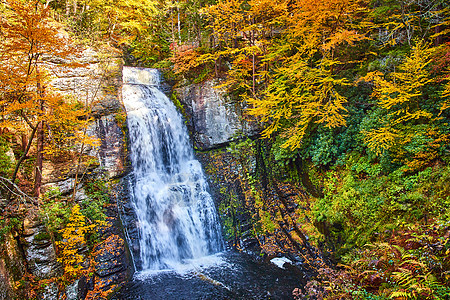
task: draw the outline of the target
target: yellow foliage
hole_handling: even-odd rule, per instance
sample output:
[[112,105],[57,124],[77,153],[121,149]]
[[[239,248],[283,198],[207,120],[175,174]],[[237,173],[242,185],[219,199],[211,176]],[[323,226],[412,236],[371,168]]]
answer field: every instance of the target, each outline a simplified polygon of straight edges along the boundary
[[[299,148],[304,137],[318,124],[330,128],[334,128],[345,125],[345,106],[347,99],[338,92],[338,87],[348,85],[345,80],[336,78],[334,71],[335,65],[342,63],[334,56],[337,48],[347,44],[351,45],[367,37],[357,31],[364,26],[358,23],[358,14],[365,11],[360,2],[353,0],[321,0],[315,1],[301,0],[297,2],[265,0],[252,0],[245,5],[237,0],[221,1],[207,9],[213,31],[223,50],[201,57],[205,60],[216,60],[220,57],[228,57],[232,67],[227,71],[227,80],[223,85],[234,91],[239,91],[241,99],[250,106],[249,115],[254,116],[267,125],[262,136],[267,137],[279,131],[286,141],[283,146],[292,149]],[[274,37],[276,30],[281,31],[280,39]]]
[[151,22],[157,11],[155,6],[156,2],[152,0],[91,0],[89,4],[92,9],[96,12],[96,21],[105,35],[119,43],[123,43],[128,44],[145,31],[149,29],[151,25]]
[[398,142],[400,137],[397,130],[389,126],[385,126],[368,132],[363,132],[365,136],[365,141],[369,148],[373,151],[378,155],[382,154],[386,150],[388,150]]
[[326,64],[331,61],[324,60],[321,68],[311,68],[306,61],[302,60],[300,56],[295,56],[285,62],[284,66],[277,69],[272,82],[268,87],[264,96],[260,98],[251,98],[246,100],[252,106],[249,110],[249,114],[258,117],[263,122],[270,122],[263,132],[263,136],[268,137],[279,130],[286,139],[283,147],[293,149],[300,148],[302,140],[313,124],[320,124],[329,128],[333,128],[345,125],[345,108],[346,98],[336,90],[336,86],[343,86],[349,84],[343,79],[337,79],[333,77],[330,69]]
[[368,74],[364,79],[374,82],[374,90],[372,96],[378,100],[378,105],[387,111],[385,122],[388,125],[365,133],[365,140],[369,148],[378,154],[396,145],[400,145],[407,137],[407,126],[413,122],[427,122],[433,118],[433,114],[425,109],[421,107],[422,96],[423,88],[432,82],[428,68],[430,62],[431,52],[427,45],[423,42],[419,42],[413,47],[411,53],[398,68],[398,71],[391,73],[385,77],[381,72],[373,72]]
[[58,232],[62,235],[62,241],[55,243],[60,247],[60,251],[58,261],[63,263],[65,272],[69,277],[75,277],[82,272],[82,262],[84,261],[84,257],[79,252],[79,250],[86,246],[86,234],[91,233],[97,224],[87,224],[85,216],[80,211],[80,207],[77,203],[72,209],[72,213],[66,226]]

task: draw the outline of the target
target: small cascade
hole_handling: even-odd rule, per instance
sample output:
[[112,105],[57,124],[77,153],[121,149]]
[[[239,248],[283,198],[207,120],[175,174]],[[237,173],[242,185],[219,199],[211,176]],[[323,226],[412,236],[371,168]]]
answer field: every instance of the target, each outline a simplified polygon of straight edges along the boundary
[[171,269],[190,260],[216,253],[223,249],[223,245],[218,217],[213,201],[208,191],[208,186],[200,164],[195,158],[189,140],[188,133],[181,115],[173,104],[161,90],[159,70],[127,67],[123,67],[123,101],[127,111],[131,156],[133,171],[130,197],[136,213],[139,233],[140,263],[142,270],[154,270]]

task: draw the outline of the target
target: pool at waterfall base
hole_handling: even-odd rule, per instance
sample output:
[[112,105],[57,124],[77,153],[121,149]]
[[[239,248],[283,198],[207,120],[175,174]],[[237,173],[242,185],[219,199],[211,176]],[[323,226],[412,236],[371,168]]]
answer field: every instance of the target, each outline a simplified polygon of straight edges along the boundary
[[251,255],[234,251],[226,251],[215,255],[204,257],[184,266],[180,266],[178,270],[172,270],[137,272],[132,280],[123,287],[112,300],[143,300],[174,299],[179,300],[204,299],[293,299],[292,292],[294,288],[302,287],[304,282],[304,273],[295,267],[286,265],[284,270],[271,263],[257,260]]

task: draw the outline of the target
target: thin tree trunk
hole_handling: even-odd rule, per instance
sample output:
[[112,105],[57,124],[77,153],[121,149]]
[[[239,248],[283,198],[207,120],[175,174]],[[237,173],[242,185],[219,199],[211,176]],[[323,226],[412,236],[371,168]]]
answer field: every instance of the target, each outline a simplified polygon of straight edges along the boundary
[[173,13],[173,9],[171,6],[170,11],[171,27],[172,44],[173,56],[175,57],[176,48],[175,35],[174,30]]
[[[42,119],[37,126],[37,142],[36,155],[35,172],[34,195],[39,198],[42,181],[43,153],[44,149],[44,122]],[[41,86],[39,69],[37,63],[35,67],[38,81],[36,85],[40,99],[40,112],[43,116],[44,112],[44,102],[43,97],[45,93],[42,86]]]
[[255,77],[255,55],[253,52],[252,57],[252,88],[253,96],[256,97],[255,90],[255,80],[256,82]]
[[83,143],[81,147],[80,152],[78,159],[77,168],[75,173],[75,177],[73,190],[72,197],[72,201],[76,200],[75,199],[76,194],[77,190],[78,181],[78,177],[81,167],[82,156],[84,151],[85,144]]
[[15,183],[15,180],[19,169],[21,164],[25,159],[27,156],[33,140],[37,129],[37,124],[33,129],[31,134],[29,138],[22,156],[21,156],[17,162],[13,173],[11,179],[12,183]]
[[[255,80],[256,82],[255,75],[255,54],[253,49],[252,60],[252,87],[253,97],[256,97],[255,90]],[[252,29],[251,36],[251,42],[252,46],[255,46],[255,34],[253,30]]]
[[44,133],[43,122],[45,121],[40,121],[37,127],[37,143],[36,156],[35,173],[34,194],[38,198],[40,194],[40,190],[42,182],[42,169],[43,163]]
[[[11,181],[14,185],[20,166],[27,156],[36,132],[38,126],[36,125],[33,129],[27,143],[25,150],[22,155],[17,162],[13,173],[11,179]],[[6,199],[7,197],[7,201],[9,201],[11,196],[11,193],[8,193]],[[13,188],[12,186],[11,189]]]
[[66,11],[65,12],[66,16],[68,16],[70,12],[70,5],[69,0],[66,0],[66,4],[65,2],[66,6]]
[[[436,47],[442,44],[442,35],[437,35],[439,36],[436,36],[434,40],[434,44]],[[441,31],[441,26],[439,25],[434,28],[434,30],[435,34],[439,34]]]
[[25,152],[25,148],[26,149],[28,144],[27,143],[27,136],[25,134],[21,134],[21,148],[22,152]]
[[[77,166],[76,170],[72,196],[72,201],[74,201],[76,195],[80,170],[81,170],[82,157],[86,148],[86,144],[83,140],[80,150],[78,158]],[[95,99],[105,78],[106,78],[106,74],[104,73],[101,78],[93,95],[92,96],[92,100],[89,106],[89,98],[87,95],[86,98],[85,103],[86,107],[89,107],[89,112],[87,116],[88,120],[92,111],[92,107],[95,105]],[[83,135],[86,135],[87,130],[87,126],[85,126],[83,130]],[[106,69],[108,68],[109,64],[109,62],[106,67]],[[83,179],[84,173],[82,177],[81,175],[81,179]],[[87,171],[87,166],[86,169]]]

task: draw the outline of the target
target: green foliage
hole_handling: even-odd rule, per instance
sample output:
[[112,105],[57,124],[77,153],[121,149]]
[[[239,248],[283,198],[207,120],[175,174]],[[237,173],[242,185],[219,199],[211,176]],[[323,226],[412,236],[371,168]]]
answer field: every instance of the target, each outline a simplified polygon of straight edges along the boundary
[[48,231],[52,234],[54,234],[66,224],[70,216],[71,209],[70,205],[60,196],[59,190],[53,189],[48,192],[42,197],[43,203],[40,208],[39,212],[45,224]]
[[2,176],[9,177],[11,170],[13,166],[11,159],[7,154],[10,150],[11,149],[9,144],[4,138],[0,136],[0,176]]
[[[73,203],[62,197],[57,187],[46,192],[42,197],[43,203],[39,211],[40,214],[45,223],[47,229],[51,235],[57,235],[60,230],[64,228],[67,224],[71,215]],[[95,180],[86,183],[85,189],[88,197],[80,201],[80,211],[83,216],[88,222],[101,224],[100,223],[106,221],[105,206],[109,200],[106,187],[104,182],[99,180]],[[93,235],[88,235],[88,237],[92,237],[92,243],[95,239],[95,234]],[[55,239],[59,239],[58,235]]]
[[178,98],[176,92],[173,92],[171,95],[171,99],[174,104],[182,115],[186,118],[186,113],[185,108]]
[[222,217],[222,222],[224,230],[224,235],[225,240],[229,241],[233,241],[237,237],[241,237],[240,226],[238,216],[242,211],[240,202],[238,200],[237,196],[229,192],[224,189],[220,191],[223,195],[227,194],[226,198],[219,204],[219,212]]
[[0,216],[0,242],[4,243],[6,236],[6,235],[10,233],[12,229],[19,229],[23,221],[22,219],[17,217],[9,218],[5,218],[4,216]]
[[372,240],[385,231],[406,224],[415,223],[434,218],[447,219],[450,208],[450,195],[448,191],[448,182],[450,166],[437,166],[433,168],[428,168],[415,174],[408,175],[404,172],[405,168],[400,168],[388,174],[383,174],[381,165],[370,161],[367,157],[353,153],[346,159],[346,165],[333,171],[328,171],[324,179],[324,198],[317,200],[313,207],[314,217],[320,222],[326,222],[330,228],[330,236],[333,240],[334,247],[339,245],[338,253],[343,254],[356,246],[361,247]]
[[85,188],[88,198],[81,201],[81,211],[84,216],[91,222],[102,221],[106,220],[105,210],[105,206],[109,201],[108,190],[105,184],[105,181],[99,180],[88,181]]

